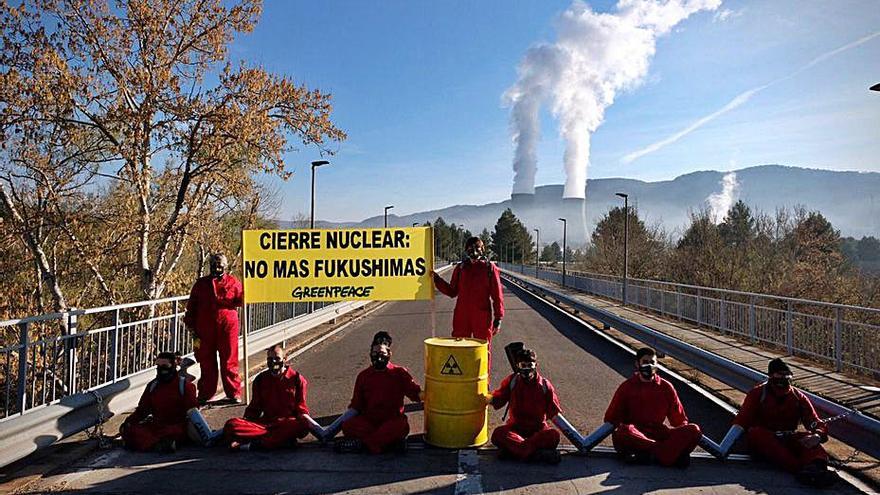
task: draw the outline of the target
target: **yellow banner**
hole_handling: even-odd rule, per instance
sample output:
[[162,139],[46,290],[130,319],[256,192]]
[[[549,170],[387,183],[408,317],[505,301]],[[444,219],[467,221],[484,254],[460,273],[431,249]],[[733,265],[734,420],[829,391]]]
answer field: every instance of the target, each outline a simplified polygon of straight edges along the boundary
[[415,227],[411,228],[280,230],[246,230],[242,232],[244,270],[244,297],[246,303],[358,300],[415,300],[432,298],[433,243],[431,227]]

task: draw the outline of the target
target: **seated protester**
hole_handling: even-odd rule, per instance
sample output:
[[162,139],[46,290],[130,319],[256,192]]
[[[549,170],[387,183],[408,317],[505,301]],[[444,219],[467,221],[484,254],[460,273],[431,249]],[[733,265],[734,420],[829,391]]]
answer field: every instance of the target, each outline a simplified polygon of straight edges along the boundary
[[530,460],[555,464],[560,462],[561,458],[556,448],[560,441],[560,433],[548,425],[546,421],[551,420],[562,411],[553,385],[545,378],[538,373],[536,355],[533,350],[523,348],[517,351],[515,358],[516,373],[510,375],[504,379],[498,389],[487,397],[487,403],[498,409],[507,404],[509,416],[505,425],[497,427],[493,432],[491,440],[500,450],[501,457],[509,456],[521,461]]
[[304,376],[285,363],[283,347],[279,344],[271,347],[267,350],[267,369],[256,376],[254,381],[251,400],[244,413],[244,418],[232,418],[225,424],[224,435],[232,450],[251,450],[264,449],[268,450],[295,445],[297,441],[309,433],[311,420],[306,402],[308,382]]
[[[757,457],[763,458],[796,475],[799,481],[816,486],[829,486],[837,481],[837,474],[827,469],[828,456],[821,444],[828,440],[827,426],[820,421],[811,402],[803,393],[791,386],[792,371],[786,363],[778,358],[770,361],[768,368],[769,380],[753,388],[747,395],[739,412],[733,421],[734,427],[738,426],[745,430],[749,451]],[[799,421],[808,431],[797,431]]]
[[151,451],[172,452],[176,450],[177,444],[187,439],[187,411],[198,406],[196,386],[178,373],[177,364],[179,356],[172,352],[160,352],[156,358],[157,377],[148,384],[135,410],[123,423],[120,428],[120,434],[126,448],[137,451]]
[[376,454],[391,448],[398,450],[405,450],[409,426],[403,406],[405,396],[414,402],[420,402],[423,398],[421,389],[407,369],[390,362],[392,338],[387,332],[381,331],[374,336],[370,352],[371,366],[360,372],[357,376],[349,409],[356,411],[357,415],[342,423],[342,430],[345,437],[335,443],[334,447],[337,452],[359,452],[365,447],[370,453]]
[[[605,414],[604,421],[616,426],[612,436],[615,450],[629,459],[645,462],[656,460],[660,465],[684,467],[689,465],[691,452],[695,449],[702,435],[698,425],[689,423],[681,402],[672,384],[658,375],[656,352],[648,347],[637,350],[634,375],[619,386]],[[663,423],[668,418],[669,426]]]

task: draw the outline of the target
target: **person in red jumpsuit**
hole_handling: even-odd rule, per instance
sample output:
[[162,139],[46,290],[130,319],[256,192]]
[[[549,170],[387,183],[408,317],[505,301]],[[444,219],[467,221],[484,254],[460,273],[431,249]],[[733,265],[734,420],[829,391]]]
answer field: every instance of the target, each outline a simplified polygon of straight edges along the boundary
[[531,460],[555,464],[560,462],[561,458],[556,448],[560,441],[560,433],[548,425],[546,420],[551,420],[562,411],[558,397],[552,384],[537,371],[537,363],[535,351],[523,348],[519,350],[515,356],[516,372],[505,378],[497,390],[487,397],[487,403],[498,409],[509,403],[507,423],[494,429],[491,439],[492,443],[498,447],[502,457],[510,457],[522,461]]
[[[644,461],[656,460],[660,465],[685,467],[689,465],[691,453],[697,446],[702,434],[698,425],[689,423],[683,407],[672,384],[658,375],[656,352],[648,347],[637,350],[634,375],[619,386],[605,414],[604,421],[615,426],[612,438],[615,450],[629,460]],[[668,418],[669,426],[664,423]]]
[[224,436],[230,443],[230,450],[268,450],[295,445],[298,439],[304,438],[311,428],[307,419],[309,412],[306,402],[308,382],[304,376],[285,364],[282,345],[275,345],[267,350],[267,369],[259,374],[254,380],[252,398],[244,413],[244,418],[233,418],[227,421],[224,428]]
[[504,315],[504,301],[499,269],[484,256],[484,245],[479,237],[471,237],[466,242],[467,258],[456,266],[448,283],[435,272],[432,272],[435,285],[439,291],[448,296],[457,299],[453,315],[453,328],[452,337],[463,338],[475,338],[488,341],[491,353],[491,338],[500,331],[501,321]]
[[368,452],[375,454],[391,449],[401,451],[406,450],[406,438],[409,432],[409,426],[403,405],[405,396],[415,403],[423,400],[422,390],[407,369],[390,362],[392,338],[387,332],[381,331],[374,336],[370,352],[371,366],[360,372],[357,376],[349,409],[358,413],[341,425],[345,438],[338,440],[334,446],[335,450],[341,453],[361,451],[365,448]]
[[161,352],[155,360],[157,377],[148,384],[135,410],[120,426],[120,433],[125,448],[137,451],[153,451],[172,452],[176,450],[177,444],[187,439],[187,411],[197,406],[196,387],[183,376],[179,375],[176,363],[178,356],[171,352]]
[[213,254],[210,261],[211,272],[209,276],[199,278],[192,288],[184,318],[185,325],[194,331],[194,354],[200,365],[201,377],[198,382],[198,398],[201,403],[205,403],[213,397],[217,390],[218,374],[218,354],[220,363],[219,374],[228,402],[240,403],[241,381],[239,375],[238,341],[239,321],[237,310],[243,303],[243,291],[241,283],[231,274],[225,273],[228,265],[225,255]]
[[[796,475],[799,480],[805,483],[818,486],[828,486],[837,481],[837,474],[828,469],[828,456],[821,444],[828,440],[827,426],[818,417],[813,405],[805,394],[791,386],[792,371],[783,360],[778,358],[770,361],[768,368],[769,380],[753,388],[747,395],[740,410],[732,423],[745,431],[749,450],[754,456],[765,459]],[[807,431],[796,431],[800,422],[806,427]]]

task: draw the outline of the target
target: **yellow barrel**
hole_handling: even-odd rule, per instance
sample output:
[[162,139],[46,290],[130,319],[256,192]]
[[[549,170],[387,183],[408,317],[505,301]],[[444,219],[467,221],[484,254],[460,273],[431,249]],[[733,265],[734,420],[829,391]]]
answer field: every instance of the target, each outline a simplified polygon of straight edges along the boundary
[[426,393],[424,414],[426,441],[431,445],[447,448],[461,448],[479,446],[488,441],[488,429],[486,409],[480,395],[488,393],[488,351],[487,342],[479,339],[430,338],[425,340]]

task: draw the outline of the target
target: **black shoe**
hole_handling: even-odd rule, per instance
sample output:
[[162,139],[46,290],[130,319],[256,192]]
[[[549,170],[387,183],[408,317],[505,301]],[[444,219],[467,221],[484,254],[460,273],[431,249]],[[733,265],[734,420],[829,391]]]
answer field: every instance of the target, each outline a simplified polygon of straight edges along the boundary
[[175,440],[166,438],[162,438],[156,445],[155,450],[161,453],[174,453],[177,449],[177,445]]
[[801,483],[810,486],[820,488],[826,488],[834,485],[839,479],[839,475],[834,471],[829,470],[825,464],[821,462],[816,462],[807,466],[795,475],[796,479]]
[[683,469],[689,467],[691,462],[690,454],[691,453],[687,452],[682,454],[674,461],[673,466]]
[[498,453],[498,460],[509,461],[517,459],[507,450],[503,448],[499,448]]
[[561,461],[561,454],[555,449],[540,449],[535,452],[531,458],[535,462],[553,465],[559,464]]
[[389,445],[388,451],[399,454],[405,454],[408,449],[408,443],[406,437]]
[[652,458],[651,454],[644,452],[639,452],[637,453],[620,453],[618,454],[622,461],[628,464],[635,465],[648,465],[652,464]]
[[334,444],[334,451],[341,454],[352,453],[360,453],[363,449],[363,443],[359,439],[353,438],[341,438],[343,439],[336,440]]

